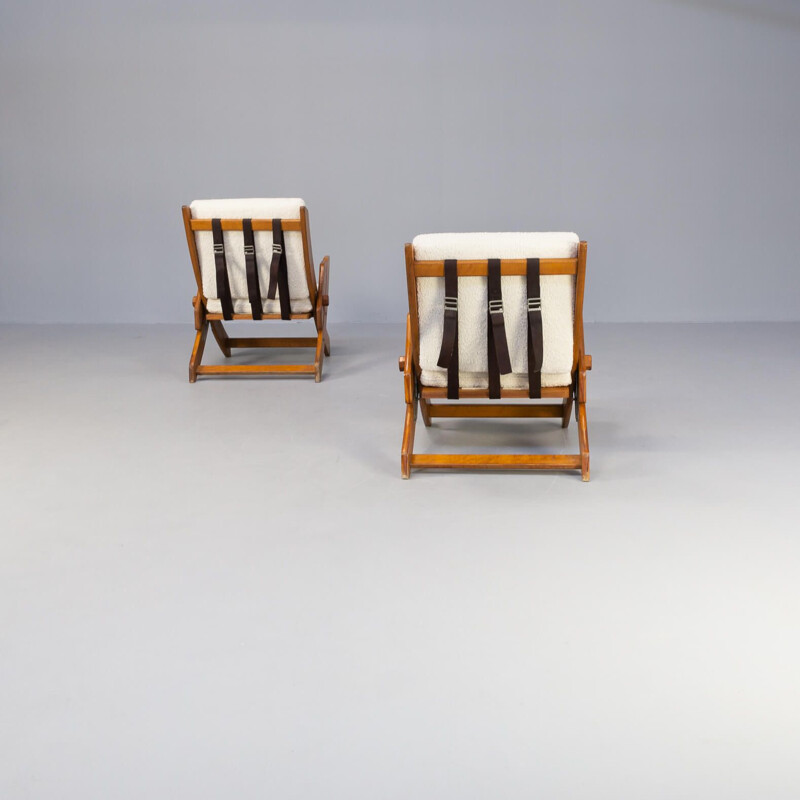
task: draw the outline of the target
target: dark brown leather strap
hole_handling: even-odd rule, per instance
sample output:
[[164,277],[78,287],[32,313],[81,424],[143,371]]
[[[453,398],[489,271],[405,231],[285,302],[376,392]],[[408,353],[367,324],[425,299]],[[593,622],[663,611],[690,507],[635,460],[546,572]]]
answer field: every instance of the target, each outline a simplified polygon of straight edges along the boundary
[[251,219],[243,219],[242,224],[248,293],[253,320],[261,320],[263,307],[261,297],[255,250],[255,245]]
[[444,317],[442,345],[437,365],[448,370],[447,399],[459,399],[459,364],[458,341],[458,289],[457,260],[449,259],[444,261],[445,284]]
[[501,280],[501,267],[499,259],[488,259],[488,268],[487,293],[488,299],[487,344],[489,387],[489,398],[496,399],[501,397],[500,375],[512,372],[506,335],[503,312]]
[[529,393],[529,398],[541,398],[541,372],[543,360],[543,335],[541,305],[540,274],[540,263],[538,258],[528,258],[527,263],[527,319],[528,323],[527,348],[528,361]]
[[233,316],[233,307],[226,261],[223,236],[220,219],[215,217],[212,221],[212,229],[216,274],[217,296],[220,300],[223,318],[229,321]]
[[288,282],[288,273],[283,232],[281,219],[272,219],[273,245],[273,255],[270,270],[270,281],[268,291],[268,299],[275,299],[277,289],[279,293],[281,319],[287,320],[291,318],[291,312]]

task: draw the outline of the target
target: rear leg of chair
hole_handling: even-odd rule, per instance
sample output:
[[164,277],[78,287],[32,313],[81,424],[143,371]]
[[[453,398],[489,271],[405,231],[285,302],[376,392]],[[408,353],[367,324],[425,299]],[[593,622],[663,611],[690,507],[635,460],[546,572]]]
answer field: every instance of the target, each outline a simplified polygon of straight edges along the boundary
[[415,432],[416,418],[416,400],[412,403],[407,403],[406,408],[404,429],[401,450],[401,473],[403,479],[409,479],[411,470],[411,461],[413,454],[413,448]]
[[586,482],[590,480],[590,465],[588,431],[588,427],[586,411],[586,401],[587,397],[586,386],[586,372],[592,369],[592,357],[581,352],[579,359],[579,367],[575,389],[576,405],[581,463],[581,470],[582,480]]
[[217,320],[212,320],[210,323],[212,332],[223,354],[227,358],[231,357],[230,341],[222,323]]
[[322,374],[324,358],[330,355],[330,342],[327,330],[327,307],[319,307],[315,319],[318,331],[316,344],[314,365],[315,369],[315,382],[319,383],[322,378]]
[[400,357],[398,364],[400,370],[403,374],[404,392],[404,397],[406,405],[405,422],[401,450],[401,472],[403,480],[410,478],[417,411],[417,403],[421,402],[423,406],[423,416],[426,425],[430,425],[430,404],[428,400],[420,400],[414,367],[411,327],[411,318],[408,314],[406,329],[405,350],[404,355]]
[[330,356],[330,341],[326,326],[326,320],[327,314],[325,310],[323,313],[323,328],[318,333],[315,354],[315,380],[318,384],[322,378],[322,373],[324,358]]
[[318,384],[322,379],[322,366],[325,360],[325,356],[331,355],[331,341],[328,335],[328,308],[322,308],[318,314],[317,319],[322,321],[317,323],[317,348],[314,353],[314,379]]
[[331,349],[329,335],[327,329],[327,313],[329,302],[329,289],[330,261],[329,256],[325,256],[319,266],[319,278],[314,319],[318,333],[315,356],[315,381],[320,383],[322,376],[322,369],[325,356],[330,356]]
[[315,369],[315,382],[319,383],[322,378],[322,371],[325,353],[324,340],[324,334],[321,330],[317,336],[314,365]]
[[579,444],[581,460],[581,472],[582,480],[586,482],[590,481],[590,462],[587,419],[585,403],[578,402],[577,407]]
[[431,422],[430,401],[421,397],[419,401],[423,420],[425,427],[431,427]]
[[204,320],[197,331],[190,360],[189,371],[189,379],[191,383],[197,382],[197,372],[201,362],[207,336],[209,323]]
[[571,396],[563,400],[562,423],[562,428],[566,429],[569,425],[570,420],[572,411],[573,404],[573,400],[572,396]]

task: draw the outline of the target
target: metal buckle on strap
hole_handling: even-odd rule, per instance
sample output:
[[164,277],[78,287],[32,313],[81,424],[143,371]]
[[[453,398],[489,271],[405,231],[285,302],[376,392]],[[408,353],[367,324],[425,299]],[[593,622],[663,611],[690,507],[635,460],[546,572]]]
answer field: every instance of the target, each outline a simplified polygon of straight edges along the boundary
[[222,242],[218,243],[215,243],[213,246],[215,255],[223,254],[224,252],[224,246]]
[[280,243],[273,243],[272,249],[274,254],[275,253],[280,254],[284,251]]
[[503,305],[502,300],[489,300],[489,314],[503,314]]
[[541,297],[529,297],[527,300],[527,305],[528,311],[541,311]]
[[458,311],[458,298],[456,297],[445,296],[444,301],[444,307],[445,311]]
[[246,256],[249,255],[254,255],[255,250],[254,245],[245,244],[244,247],[244,252]]

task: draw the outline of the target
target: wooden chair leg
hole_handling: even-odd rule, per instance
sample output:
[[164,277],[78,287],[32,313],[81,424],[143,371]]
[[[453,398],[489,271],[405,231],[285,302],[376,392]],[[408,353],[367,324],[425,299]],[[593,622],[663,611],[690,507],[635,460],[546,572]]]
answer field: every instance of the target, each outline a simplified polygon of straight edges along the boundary
[[320,304],[315,317],[315,323],[318,331],[315,358],[315,380],[318,384],[321,381],[324,356],[330,356],[330,341],[327,329],[327,307]]
[[331,350],[330,338],[327,329],[327,311],[329,304],[329,289],[330,261],[327,255],[320,264],[317,303],[315,318],[318,332],[321,336],[322,348],[322,353],[326,356],[330,356]]
[[425,427],[431,427],[430,401],[426,399],[420,398],[419,402],[423,420]]
[[573,402],[573,398],[571,396],[563,401],[562,424],[562,428],[566,429],[569,425],[570,420],[572,411]]
[[329,257],[327,255],[320,264],[318,289],[314,319],[318,334],[315,358],[315,382],[321,382],[323,361],[325,356],[330,356],[331,349],[329,335],[327,329],[327,310],[329,303],[329,298],[328,294],[330,263]]
[[590,480],[590,465],[588,431],[588,426],[586,412],[586,401],[587,397],[586,386],[586,371],[592,368],[592,357],[581,352],[579,358],[579,367],[575,386],[576,414],[578,428],[581,462],[582,481],[586,482]]
[[222,323],[217,320],[212,320],[210,323],[212,332],[224,356],[227,358],[231,357],[231,350],[229,344],[229,339]]
[[588,428],[585,403],[580,402],[577,404],[578,426],[579,444],[581,460],[581,475],[584,482],[590,481],[590,463],[588,433]]
[[197,379],[197,370],[200,365],[206,341],[209,323],[204,320],[197,331],[190,360],[189,371],[189,382],[194,383]]
[[403,479],[409,479],[411,470],[411,458],[413,454],[413,449],[416,419],[416,411],[415,403],[407,403],[404,428],[401,451],[401,473]]
[[314,366],[315,368],[315,382],[321,382],[325,348],[324,347],[324,331],[319,331],[317,338]]

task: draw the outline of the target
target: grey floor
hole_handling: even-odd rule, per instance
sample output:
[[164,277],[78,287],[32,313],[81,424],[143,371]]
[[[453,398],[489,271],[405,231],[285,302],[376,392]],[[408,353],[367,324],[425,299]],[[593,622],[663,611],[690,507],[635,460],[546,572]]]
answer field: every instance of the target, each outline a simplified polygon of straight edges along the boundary
[[[0,327],[0,798],[21,798],[403,798],[632,798],[795,799],[800,797],[800,542],[797,521],[800,370],[799,325],[589,326],[591,484],[570,473],[417,473],[403,482],[398,471],[402,421],[401,326],[334,326],[324,381],[252,379],[186,381],[191,327]],[[418,450],[577,450],[576,431],[543,421],[443,421],[417,435]]]

